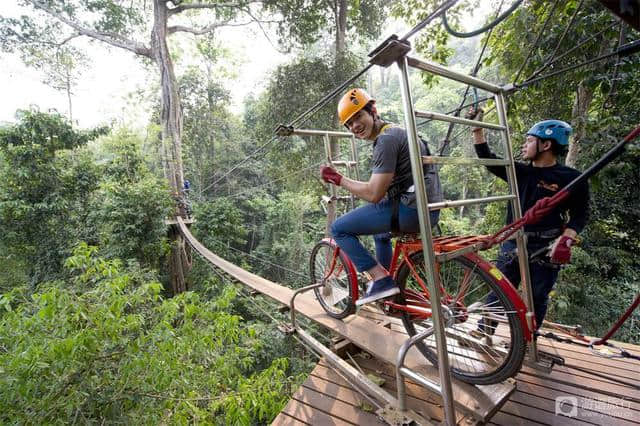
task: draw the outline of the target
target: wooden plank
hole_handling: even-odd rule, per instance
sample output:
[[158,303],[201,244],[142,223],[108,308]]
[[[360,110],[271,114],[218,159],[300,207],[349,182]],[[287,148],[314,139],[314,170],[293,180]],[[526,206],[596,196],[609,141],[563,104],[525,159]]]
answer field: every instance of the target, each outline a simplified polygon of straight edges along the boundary
[[271,425],[276,426],[297,426],[306,425],[310,424],[294,418],[290,416],[283,411],[274,419]]
[[294,419],[298,423],[293,423],[296,424],[325,425],[346,426],[350,426],[354,424],[341,419],[333,417],[331,415],[319,410],[314,407],[301,402],[297,400],[291,400],[282,412]]
[[567,371],[562,371],[556,366],[550,376],[528,367],[524,366],[519,375],[525,374],[533,377],[537,377],[540,381],[547,383],[552,382],[558,382],[586,389],[593,390],[604,395],[615,397],[622,395],[633,401],[640,402],[640,390],[634,389],[630,387],[606,381],[600,378],[579,374],[579,372]]
[[[532,393],[538,395],[542,395],[547,398],[555,400],[556,397],[568,395],[592,399],[602,399],[607,397],[596,390],[589,390],[577,387],[556,382],[539,381],[535,378],[531,381],[531,377],[524,375],[517,376],[518,384],[518,389],[528,393]],[[629,400],[628,405],[630,409],[640,414],[640,405],[636,402]],[[625,397],[623,395],[619,397]]]
[[[443,412],[441,406],[436,402],[434,397],[430,393],[426,396],[419,393],[426,394],[423,388],[414,384],[408,383],[407,388],[408,397],[407,402],[408,407],[425,418],[440,422],[443,418]],[[394,377],[381,374],[369,369],[367,366],[363,366],[364,373],[372,373],[386,380],[382,387],[393,394],[397,393]],[[315,369],[316,374],[320,374],[328,380],[334,380],[336,373],[327,366],[319,365],[320,368]],[[463,417],[461,414],[457,413],[459,417]],[[430,402],[427,398],[431,398]]]
[[375,414],[369,413],[362,410],[358,407],[333,398],[329,395],[325,395],[310,388],[303,386],[299,391],[294,394],[293,399],[315,408],[315,409],[327,414],[336,419],[336,422],[340,421],[352,424],[370,424],[383,426],[385,423],[379,420]]
[[[567,419],[576,420],[576,424],[587,423],[592,423],[596,425],[609,426],[632,426],[638,424],[630,421],[635,415],[632,411],[624,408],[607,410],[604,403],[599,411],[594,405],[590,407],[585,404],[583,399],[576,398],[578,408],[576,416],[571,418],[566,418],[560,415],[556,415],[556,398],[550,399],[518,390],[511,397],[508,403],[507,402],[501,410],[505,412],[512,412],[511,404],[516,404],[520,412],[527,410],[523,407],[529,407],[535,411],[530,411],[531,415],[524,416],[528,418],[533,418],[548,424],[567,424]],[[560,396],[573,398],[573,395],[557,395]],[[562,420],[560,423],[556,420]],[[596,408],[593,410],[588,408]]]

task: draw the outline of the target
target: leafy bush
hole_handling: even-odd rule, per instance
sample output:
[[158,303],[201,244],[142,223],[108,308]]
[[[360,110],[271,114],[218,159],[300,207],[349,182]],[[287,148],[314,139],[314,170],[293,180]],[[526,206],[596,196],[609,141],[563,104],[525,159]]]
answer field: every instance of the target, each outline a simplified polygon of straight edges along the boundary
[[253,329],[243,325],[241,318],[224,312],[235,293],[229,287],[216,300],[204,301],[196,294],[187,292],[170,299],[161,298],[162,285],[147,272],[132,267],[124,268],[119,260],[107,260],[96,257],[97,249],[83,243],[65,263],[74,276],[69,283],[57,282],[41,284],[38,293],[30,295],[22,287],[0,297],[0,326],[4,331],[0,336],[0,423],[25,423],[118,422],[144,424],[202,422],[222,424],[266,423],[275,416],[286,402],[291,379],[286,376],[287,359],[278,359],[262,371],[254,371],[255,355],[261,351],[263,343]]

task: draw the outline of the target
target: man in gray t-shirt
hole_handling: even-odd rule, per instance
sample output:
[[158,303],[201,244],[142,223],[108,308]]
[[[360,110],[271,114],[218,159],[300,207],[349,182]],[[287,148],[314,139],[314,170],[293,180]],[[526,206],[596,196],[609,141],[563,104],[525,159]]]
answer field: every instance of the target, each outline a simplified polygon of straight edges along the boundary
[[[360,272],[365,272],[372,278],[372,283],[364,297],[356,301],[358,305],[368,303],[397,294],[399,290],[388,270],[392,254],[390,230],[408,233],[415,233],[419,231],[419,221],[416,206],[407,135],[405,130],[383,122],[377,112],[375,101],[363,89],[351,89],[342,98],[338,106],[339,119],[357,138],[373,141],[373,164],[371,177],[368,182],[357,181],[342,176],[334,169],[328,166],[323,167],[321,171],[322,177],[326,182],[343,187],[356,196],[372,203],[358,208],[340,217],[332,224],[331,233],[338,246],[345,252]],[[425,182],[427,190],[427,197],[430,202],[442,201],[442,193],[439,179],[435,165],[424,166]],[[377,260],[367,251],[358,239],[358,235],[374,235]],[[434,211],[429,214],[433,226],[438,222],[439,212]],[[421,148],[421,154],[428,155],[428,148],[423,141]]]

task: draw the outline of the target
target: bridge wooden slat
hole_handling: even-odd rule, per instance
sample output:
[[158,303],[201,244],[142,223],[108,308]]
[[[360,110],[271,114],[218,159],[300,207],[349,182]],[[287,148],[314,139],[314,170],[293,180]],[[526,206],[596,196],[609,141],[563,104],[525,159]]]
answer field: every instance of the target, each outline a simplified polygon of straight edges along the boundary
[[384,423],[378,420],[376,415],[362,410],[360,407],[354,406],[333,398],[332,396],[317,391],[307,386],[303,386],[304,390],[296,394],[291,398],[308,405],[312,405],[317,409],[329,415],[337,421],[343,421],[352,424],[361,424],[384,425]]
[[630,410],[626,410],[622,406],[620,410],[613,413],[606,413],[598,410],[580,409],[575,417],[571,418],[567,418],[555,414],[555,399],[548,399],[546,394],[544,397],[528,393],[523,392],[519,389],[511,397],[509,401],[503,406],[502,411],[510,413],[517,407],[520,416],[523,413],[529,413],[524,417],[536,419],[548,424],[584,424],[585,422],[603,426],[633,426],[634,422],[630,421],[634,412]]
[[[429,418],[435,421],[441,421],[443,416],[441,408],[433,398],[427,399],[431,396],[424,397],[424,389],[411,383],[407,383],[407,392],[408,396],[407,405],[417,413],[425,418]],[[367,365],[362,365],[362,369],[368,374],[370,373],[386,380],[382,387],[394,395],[396,394],[395,379],[394,377],[379,373],[372,369]],[[314,370],[315,374],[320,376],[329,380],[333,380],[337,374],[332,370],[330,366],[326,365],[321,361]],[[463,417],[460,413],[456,414],[461,418]]]
[[270,423],[275,426],[294,426],[309,425],[309,423],[304,422],[301,420],[292,417],[283,411]]
[[[592,399],[600,399],[606,397],[594,390],[589,390],[557,382],[550,382],[540,381],[538,377],[532,377],[522,374],[517,376],[518,384],[518,390],[522,389],[523,392],[532,393],[538,395],[542,395],[552,400],[559,396],[574,396]],[[640,418],[640,404],[629,400],[629,408],[637,413]]]

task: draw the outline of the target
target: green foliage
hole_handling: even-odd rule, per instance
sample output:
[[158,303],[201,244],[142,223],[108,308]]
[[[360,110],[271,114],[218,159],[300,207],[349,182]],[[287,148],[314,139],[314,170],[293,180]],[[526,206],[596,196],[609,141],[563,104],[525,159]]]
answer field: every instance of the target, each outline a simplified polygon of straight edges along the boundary
[[[72,283],[42,283],[39,292],[31,295],[21,287],[0,296],[0,326],[5,332],[0,335],[0,407],[0,418],[3,423],[24,422],[30,423],[115,422],[151,424],[166,423],[201,422],[216,424],[244,424],[269,422],[285,404],[291,379],[286,373],[287,363],[283,358],[276,360],[264,370],[254,371],[254,355],[262,350],[264,344],[252,329],[243,325],[241,318],[224,312],[232,293],[226,292],[217,300],[205,301],[190,291],[166,300],[161,297],[162,286],[148,273],[132,267],[124,269],[119,261],[96,258],[96,249],[81,244],[66,263],[73,275]],[[76,294],[73,285],[87,290]]]
[[[307,46],[318,40],[321,36],[329,34],[335,35],[336,31],[345,31],[345,39],[358,42],[374,39],[378,37],[386,15],[385,2],[380,0],[370,1],[351,0],[343,3],[332,3],[314,0],[310,1],[293,0],[279,1],[269,0],[264,3],[268,11],[283,15],[284,19],[279,22],[278,31],[281,44],[288,48],[297,45]],[[340,24],[337,20],[340,13],[346,14],[345,29],[340,29]]]
[[6,249],[6,254],[20,259],[33,283],[45,277],[52,279],[60,272],[62,259],[68,256],[70,247],[74,244],[74,236],[82,226],[82,213],[88,196],[95,188],[98,173],[84,154],[71,155],[69,150],[82,146],[106,130],[76,131],[58,114],[48,114],[35,111],[20,111],[18,115],[18,124],[0,129],[0,220],[6,228],[0,237],[0,245]]

